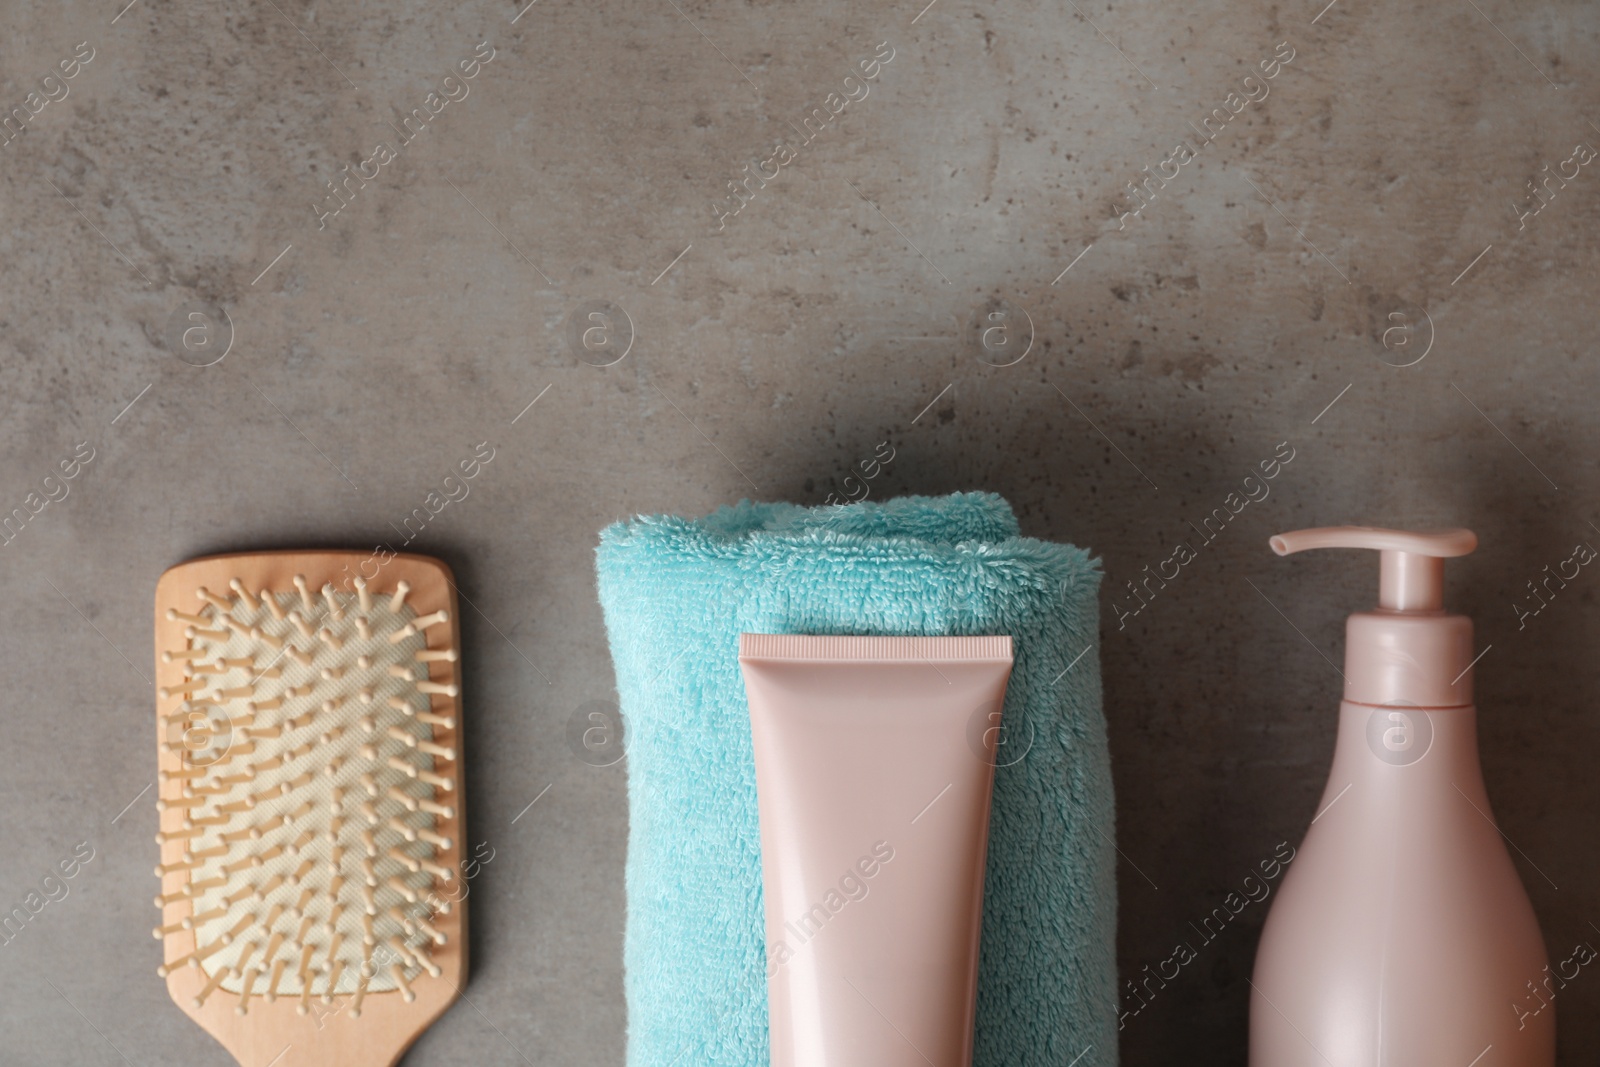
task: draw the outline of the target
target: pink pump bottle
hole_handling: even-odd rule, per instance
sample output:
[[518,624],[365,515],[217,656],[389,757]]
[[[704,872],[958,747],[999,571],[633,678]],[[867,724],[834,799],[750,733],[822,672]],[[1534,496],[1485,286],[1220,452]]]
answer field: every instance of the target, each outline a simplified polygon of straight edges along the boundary
[[1534,1015],[1526,1010],[1530,987],[1544,979],[1547,958],[1535,914],[1492,816],[1479,765],[1472,689],[1473,629],[1470,618],[1442,611],[1443,559],[1473,552],[1478,539],[1466,529],[1419,533],[1341,526],[1273,536],[1269,544],[1281,556],[1312,548],[1367,548],[1381,552],[1379,608],[1348,618],[1343,697],[1333,766],[1317,812],[1270,910],[1255,960],[1250,1011],[1250,1067],[1552,1067],[1556,1053],[1553,1003]]

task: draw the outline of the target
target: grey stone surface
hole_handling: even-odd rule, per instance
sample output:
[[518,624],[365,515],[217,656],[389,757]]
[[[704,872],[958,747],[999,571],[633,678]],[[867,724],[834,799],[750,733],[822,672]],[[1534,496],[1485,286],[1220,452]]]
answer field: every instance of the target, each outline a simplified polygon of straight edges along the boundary
[[[1452,568],[1449,602],[1478,617],[1484,772],[1554,960],[1600,935],[1596,850],[1597,575],[1585,569],[1538,614],[1518,618],[1530,583],[1600,534],[1592,324],[1600,177],[1585,168],[1522,224],[1532,182],[1599,139],[1600,17],[1590,4],[1195,3],[798,4],[707,2],[387,4],[10,1],[2,10],[0,102],[30,117],[0,152],[0,511],[19,506],[81,441],[95,458],[0,551],[6,756],[0,775],[0,904],[16,903],[80,841],[95,850],[70,889],[0,951],[0,1061],[33,1064],[226,1064],[227,1056],[173,1007],[156,976],[150,597],[163,567],[212,550],[397,542],[396,527],[480,441],[496,458],[408,547],[447,559],[473,605],[464,618],[472,834],[497,850],[473,894],[475,971],[467,995],[411,1052],[405,1063],[619,1063],[625,1043],[620,961],[626,809],[622,769],[586,766],[564,740],[573,709],[613,692],[591,569],[597,529],[632,512],[702,512],[745,495],[820,503],[885,439],[898,451],[871,494],[990,488],[1012,499],[1029,534],[1092,546],[1106,563],[1104,677],[1119,798],[1122,973],[1138,977],[1314,814],[1332,750],[1344,614],[1372,602],[1376,564],[1352,555],[1276,560],[1266,535],[1309,524],[1470,525],[1484,547]],[[1127,1064],[1243,1062],[1250,964],[1264,909],[1254,905],[1125,1026]],[[1283,441],[1295,459],[1143,612],[1118,623],[1125,583],[1159,560]],[[882,41],[895,51],[876,79],[718,230],[727,183],[796,129]],[[1295,57],[1134,217],[1126,185],[1169,158],[1284,40]],[[1600,978],[1585,972],[1557,998],[1563,1065],[1600,1055]],[[169,346],[171,316],[194,302],[224,308],[235,336],[222,362]],[[395,129],[484,40],[495,56],[406,146]],[[400,151],[318,228],[326,180],[383,142]],[[598,300],[626,311],[601,324],[627,355],[569,346],[568,319]],[[82,41],[94,57],[34,115],[27,96]]]

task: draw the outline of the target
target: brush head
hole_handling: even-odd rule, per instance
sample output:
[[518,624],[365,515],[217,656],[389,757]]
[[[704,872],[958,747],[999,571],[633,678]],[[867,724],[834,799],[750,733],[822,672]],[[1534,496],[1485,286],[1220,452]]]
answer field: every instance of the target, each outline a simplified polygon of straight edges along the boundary
[[374,1012],[403,1018],[423,993],[421,1028],[454,997],[463,977],[458,655],[452,583],[441,563],[419,557],[392,557],[382,566],[360,553],[273,553],[210,558],[181,565],[162,578],[157,603],[160,852],[162,968],[175,1000],[240,1055],[218,1026],[230,1014],[234,1038],[293,1029],[288,1012],[321,1030],[330,1012],[352,1021]]

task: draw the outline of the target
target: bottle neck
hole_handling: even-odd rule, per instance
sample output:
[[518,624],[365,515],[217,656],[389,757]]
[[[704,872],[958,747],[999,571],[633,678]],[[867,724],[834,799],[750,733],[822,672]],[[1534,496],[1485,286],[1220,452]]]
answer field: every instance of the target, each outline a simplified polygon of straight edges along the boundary
[[1456,815],[1467,816],[1471,809],[1461,803],[1463,796],[1483,812],[1489,811],[1479,763],[1475,706],[1425,709],[1400,705],[1376,706],[1342,701],[1338,737],[1324,805],[1349,784],[1357,783],[1350,793],[1361,793],[1353,807],[1374,813],[1407,811],[1412,803],[1431,796],[1428,802],[1462,807]]
[[1347,620],[1344,700],[1371,706],[1397,705],[1424,708],[1461,708],[1473,704],[1473,625],[1467,616],[1439,613],[1378,611],[1353,614]]

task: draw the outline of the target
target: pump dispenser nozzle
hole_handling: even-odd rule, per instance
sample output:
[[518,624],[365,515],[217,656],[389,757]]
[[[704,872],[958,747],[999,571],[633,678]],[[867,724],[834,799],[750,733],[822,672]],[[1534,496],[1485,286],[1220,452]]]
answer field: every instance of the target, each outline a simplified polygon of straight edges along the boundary
[[1477,547],[1477,537],[1472,531],[1458,528],[1434,532],[1411,532],[1369,527],[1346,526],[1309,529],[1273,536],[1268,543],[1279,556],[1316,548],[1360,548],[1377,550],[1381,552],[1379,606],[1384,610],[1421,612],[1442,611],[1443,577],[1443,559],[1468,555]]
[[1443,559],[1467,555],[1477,547],[1477,536],[1469,529],[1417,532],[1348,526],[1301,530],[1273,536],[1268,543],[1279,556],[1316,548],[1362,548],[1380,551],[1379,608],[1374,612],[1354,614],[1348,619],[1344,700],[1373,705],[1400,704],[1421,707],[1457,707],[1472,704],[1472,625],[1469,618],[1443,612]]

